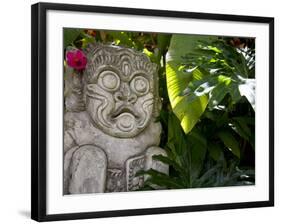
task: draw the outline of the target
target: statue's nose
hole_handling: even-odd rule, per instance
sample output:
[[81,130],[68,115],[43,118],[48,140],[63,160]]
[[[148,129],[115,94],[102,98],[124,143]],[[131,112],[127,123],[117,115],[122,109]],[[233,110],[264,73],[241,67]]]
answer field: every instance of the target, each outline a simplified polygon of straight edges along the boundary
[[131,91],[129,84],[125,83],[123,83],[120,89],[120,91],[116,92],[115,95],[115,99],[118,101],[123,101],[129,103],[135,103],[137,99],[137,98],[136,94]]

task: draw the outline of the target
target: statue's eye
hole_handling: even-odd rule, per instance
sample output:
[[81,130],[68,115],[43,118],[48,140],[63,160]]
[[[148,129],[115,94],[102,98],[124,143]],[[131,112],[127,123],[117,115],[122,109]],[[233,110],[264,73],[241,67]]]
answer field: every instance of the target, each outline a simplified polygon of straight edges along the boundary
[[104,72],[100,73],[98,80],[98,84],[103,88],[106,90],[111,91],[115,91],[119,88],[120,84],[120,79],[118,75],[112,71],[102,71]]
[[131,89],[137,94],[139,95],[143,95],[147,93],[149,89],[149,82],[145,77],[141,76],[137,76],[135,77],[134,77],[130,84],[131,85]]

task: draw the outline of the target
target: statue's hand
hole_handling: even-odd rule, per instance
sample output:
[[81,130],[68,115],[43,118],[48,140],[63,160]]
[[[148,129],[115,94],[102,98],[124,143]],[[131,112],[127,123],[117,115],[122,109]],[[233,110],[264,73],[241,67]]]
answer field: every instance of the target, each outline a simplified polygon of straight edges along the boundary
[[160,172],[168,175],[169,173],[169,166],[160,161],[156,160],[152,158],[154,155],[158,155],[167,156],[167,155],[164,149],[161,148],[156,146],[152,146],[147,149],[145,153],[145,170],[147,170],[151,169],[156,170]]
[[[153,169],[160,172],[168,175],[169,171],[169,165],[165,164],[160,161],[154,160],[152,157],[155,155],[160,155],[167,156],[165,151],[162,148],[154,146],[148,148],[143,155],[138,156],[134,157],[131,158],[126,161],[126,173],[127,191],[137,190],[138,189],[143,186],[143,185],[145,181],[148,177],[147,175],[135,175],[139,172],[138,171],[142,170],[146,171],[150,169]],[[158,186],[154,186],[155,188],[159,188]]]

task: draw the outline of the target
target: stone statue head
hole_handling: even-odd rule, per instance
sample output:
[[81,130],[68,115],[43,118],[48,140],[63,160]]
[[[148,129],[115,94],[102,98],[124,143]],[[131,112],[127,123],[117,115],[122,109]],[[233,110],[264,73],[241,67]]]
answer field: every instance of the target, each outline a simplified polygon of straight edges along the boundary
[[86,110],[90,116],[94,124],[105,133],[112,136],[123,138],[133,137],[137,135],[146,128],[153,117],[157,116],[159,109],[157,66],[150,62],[149,58],[142,53],[137,52],[131,49],[114,46],[101,45],[92,46],[87,49],[87,55],[88,63],[84,73],[85,77],[84,94],[86,106]]

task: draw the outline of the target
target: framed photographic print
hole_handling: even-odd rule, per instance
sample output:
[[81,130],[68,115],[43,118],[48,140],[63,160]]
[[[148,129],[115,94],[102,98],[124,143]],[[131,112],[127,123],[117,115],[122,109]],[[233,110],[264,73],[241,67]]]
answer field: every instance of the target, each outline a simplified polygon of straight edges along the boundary
[[227,209],[274,206],[274,18],[172,11],[47,3],[32,4],[32,202],[31,215],[33,220],[44,221],[106,217]]

